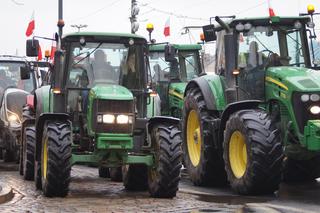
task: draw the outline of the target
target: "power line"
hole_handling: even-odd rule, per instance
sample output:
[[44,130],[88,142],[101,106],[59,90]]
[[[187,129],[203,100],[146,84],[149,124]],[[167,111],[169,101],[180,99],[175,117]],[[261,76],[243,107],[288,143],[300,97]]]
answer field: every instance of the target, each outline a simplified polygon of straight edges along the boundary
[[12,0],[10,1],[17,5],[21,6],[25,4],[24,3],[16,1],[17,0]]
[[140,5],[148,8],[151,9],[143,14],[145,14],[149,13],[153,11],[164,14],[173,16],[177,18],[181,18],[186,19],[195,20],[208,21],[208,19],[200,18],[196,17],[192,17],[180,14],[176,14],[176,13],[170,11],[166,11],[161,9],[158,9],[154,7],[150,6],[147,4],[142,4]]
[[248,8],[240,11],[234,14],[238,15],[242,13],[246,12],[259,7],[267,3],[267,1],[265,1],[263,2]]
[[95,10],[95,11],[84,16],[80,17],[70,20],[70,22],[71,22],[87,18],[97,14],[98,13],[102,11],[108,7],[110,7],[114,5],[120,1],[121,0],[116,0],[106,5],[99,9]]

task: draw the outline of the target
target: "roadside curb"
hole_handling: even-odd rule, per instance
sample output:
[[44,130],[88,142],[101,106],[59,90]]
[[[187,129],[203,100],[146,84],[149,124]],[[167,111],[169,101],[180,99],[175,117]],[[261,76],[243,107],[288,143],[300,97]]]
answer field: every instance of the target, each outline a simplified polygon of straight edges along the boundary
[[3,185],[1,186],[0,184],[0,204],[2,204],[12,199],[14,195],[12,188],[8,186],[3,186]]

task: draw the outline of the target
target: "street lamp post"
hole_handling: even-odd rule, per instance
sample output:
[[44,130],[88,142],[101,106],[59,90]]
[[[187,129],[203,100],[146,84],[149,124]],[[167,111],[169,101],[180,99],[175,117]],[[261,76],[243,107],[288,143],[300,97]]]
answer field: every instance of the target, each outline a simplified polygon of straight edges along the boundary
[[70,25],[70,26],[78,29],[78,32],[80,32],[81,28],[84,28],[88,26],[89,25],[83,24],[85,25],[79,24],[80,25],[75,24],[74,25]]

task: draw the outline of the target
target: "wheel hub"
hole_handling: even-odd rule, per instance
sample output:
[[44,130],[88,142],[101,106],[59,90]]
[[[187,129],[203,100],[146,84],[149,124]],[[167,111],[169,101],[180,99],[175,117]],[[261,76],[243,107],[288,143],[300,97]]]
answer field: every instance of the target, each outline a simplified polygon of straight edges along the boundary
[[201,137],[200,120],[198,114],[195,110],[191,110],[188,115],[187,124],[186,134],[187,136],[187,141],[188,155],[192,165],[196,167],[199,164],[201,155],[201,151],[202,141]]
[[246,170],[247,164],[247,151],[246,147],[245,138],[243,134],[239,131],[238,130],[233,132],[230,138],[229,145],[229,160],[231,169],[235,177],[240,178],[244,175]]

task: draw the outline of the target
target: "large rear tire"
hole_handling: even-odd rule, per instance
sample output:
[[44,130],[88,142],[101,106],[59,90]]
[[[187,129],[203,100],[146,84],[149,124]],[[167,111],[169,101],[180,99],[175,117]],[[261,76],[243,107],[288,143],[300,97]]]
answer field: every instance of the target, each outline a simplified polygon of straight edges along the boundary
[[122,180],[122,167],[118,167],[114,168],[109,168],[110,177],[112,181],[119,182],[123,181]]
[[71,131],[69,123],[65,122],[48,122],[45,126],[43,135],[42,144],[41,165],[42,187],[43,192],[46,197],[64,197],[68,194],[69,188],[71,168],[71,155],[72,157],[71,146],[72,141],[71,136]]
[[35,148],[36,136],[35,127],[33,127],[29,126],[31,127],[26,127],[24,131],[22,132],[26,135],[23,136],[24,139],[23,144],[23,153],[22,157],[23,157],[22,161],[23,165],[23,175],[25,180],[34,180],[34,164],[35,160],[34,155]]
[[217,186],[225,185],[227,182],[222,153],[213,147],[213,141],[218,140],[218,134],[212,135],[209,125],[206,125],[205,121],[209,121],[214,119],[213,115],[209,115],[203,95],[199,88],[191,88],[188,92],[185,98],[182,121],[183,128],[183,146],[184,162],[189,174],[190,178],[195,185],[200,186],[214,185]]
[[180,174],[182,165],[182,153],[181,144],[182,142],[180,134],[181,134],[180,130],[174,126],[167,127],[163,125],[159,124],[152,129],[151,136],[152,143],[155,149],[154,151],[155,155],[155,166],[148,169],[148,186],[151,197],[164,198],[171,198],[175,197],[178,190],[178,186],[180,178]]
[[126,190],[131,191],[144,191],[148,189],[148,174],[147,176],[148,171],[147,166],[142,164],[131,164],[133,165],[128,165],[122,166],[122,172],[123,178],[122,176],[124,186]]
[[227,122],[224,134],[224,153],[225,167],[232,189],[238,193],[247,195],[250,194],[259,194],[272,193],[278,189],[281,179],[281,175],[283,154],[279,131],[271,121],[268,115],[264,111],[258,110],[241,110],[231,115]]
[[320,156],[316,156],[308,160],[297,160],[290,158],[285,158],[284,160],[283,177],[283,181],[288,183],[293,182],[302,182],[313,181],[318,178],[320,177]]
[[110,168],[106,167],[99,166],[98,171],[99,177],[104,178],[110,178],[110,174],[109,169]]

